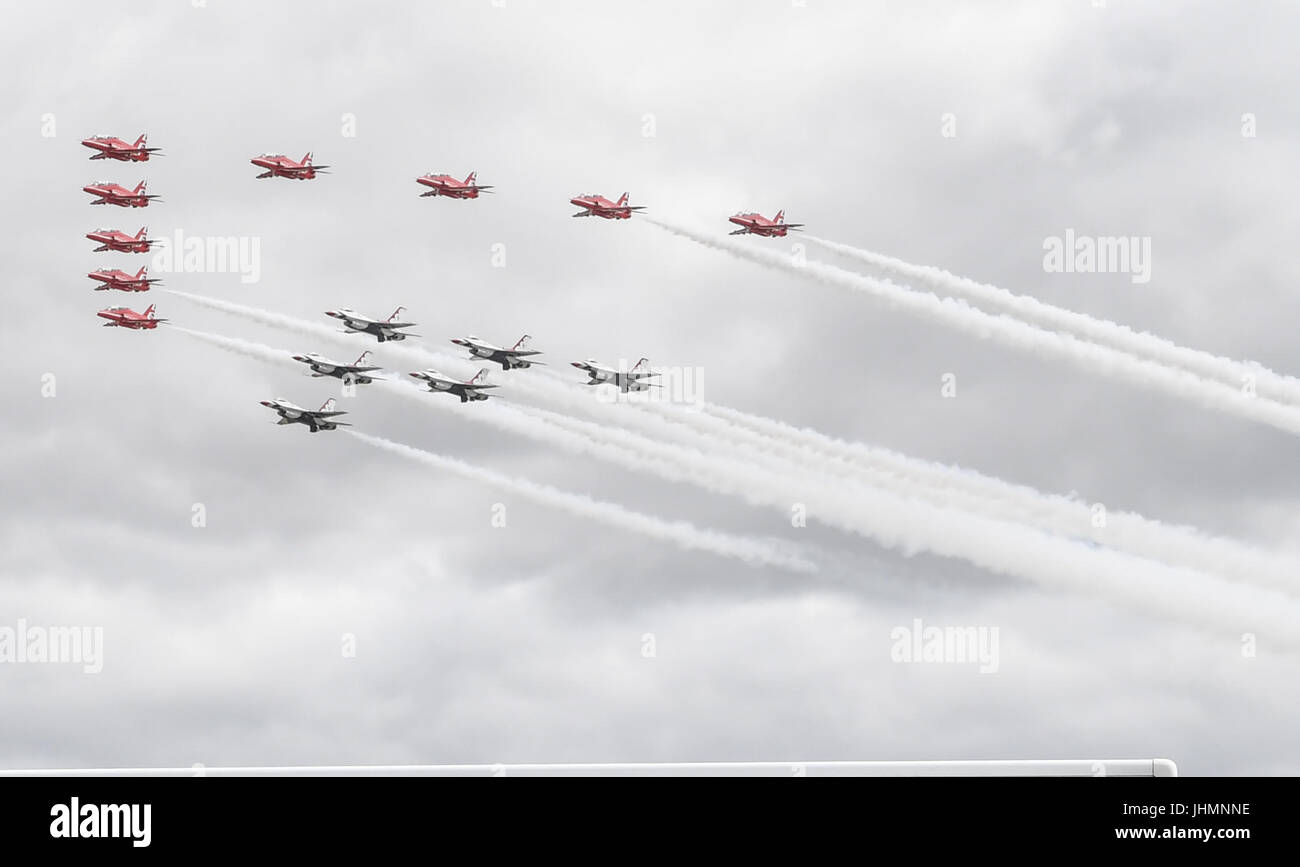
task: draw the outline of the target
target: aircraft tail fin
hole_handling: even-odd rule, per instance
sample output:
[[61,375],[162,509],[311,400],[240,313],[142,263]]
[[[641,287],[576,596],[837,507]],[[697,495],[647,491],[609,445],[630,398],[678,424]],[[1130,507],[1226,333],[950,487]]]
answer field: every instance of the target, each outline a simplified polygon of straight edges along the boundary
[[642,357],[630,371],[632,373],[636,373],[643,372],[643,367],[648,371],[649,363],[649,358]]
[[311,165],[313,157],[313,152],[307,152],[303,158],[302,165]]
[[616,203],[617,206],[623,206],[627,204],[629,197],[629,192],[624,192],[621,196]]
[[470,380],[470,385],[480,385],[486,382],[489,371],[487,368],[481,368],[477,374]]
[[132,193],[139,194],[144,194],[147,189],[147,180],[141,180]]
[[143,278],[147,277],[147,267],[142,266],[136,274],[134,279],[139,280]]
[[332,412],[335,410],[336,402],[335,398],[331,397],[324,402],[318,411],[321,412]]
[[146,226],[140,229],[135,236],[135,240],[141,240],[147,235],[148,227]]
[[144,312],[144,317],[150,317],[154,315],[156,305],[151,304]]
[[467,186],[475,184],[476,180],[476,171],[471,171],[463,183]]
[[358,357],[354,363],[354,366],[360,366],[364,365],[371,354],[371,350],[367,350]]
[[526,349],[527,345],[532,338],[531,335],[525,334],[519,340],[512,348],[515,350],[522,350]]
[[773,221],[779,224],[784,222],[784,213],[783,209],[778,211]]
[[139,148],[147,144],[147,134],[141,134],[132,147]]
[[396,317],[406,309],[406,308],[400,306],[389,316],[387,321],[391,322],[396,319]]

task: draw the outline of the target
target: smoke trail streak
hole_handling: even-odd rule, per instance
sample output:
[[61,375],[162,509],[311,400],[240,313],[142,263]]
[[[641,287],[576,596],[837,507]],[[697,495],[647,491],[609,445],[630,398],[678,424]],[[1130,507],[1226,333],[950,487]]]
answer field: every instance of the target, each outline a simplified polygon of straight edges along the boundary
[[699,528],[685,521],[671,521],[630,510],[616,504],[569,492],[522,478],[510,476],[455,459],[349,429],[343,432],[376,447],[436,468],[528,498],[536,502],[564,510],[576,516],[672,543],[688,550],[702,550],[743,561],[752,565],[769,565],[804,573],[816,571],[816,567],[806,559],[759,540]]
[[966,302],[911,289],[817,262],[797,262],[779,253],[741,244],[644,216],[643,221],[676,235],[739,258],[828,285],[866,293],[885,300],[894,305],[931,318],[982,339],[995,337],[1008,345],[1043,356],[1064,359],[1089,372],[1099,373],[1139,386],[1159,391],[1246,419],[1257,421],[1293,434],[1300,434],[1300,408],[1244,393],[1218,382],[1207,381],[1184,370],[1172,368],[1110,348],[1044,329],[1005,315],[995,316],[969,306]]
[[[1033,559],[1019,560],[996,550],[1004,531],[1010,530],[1014,540],[1005,544],[1054,542],[1065,552],[1122,556],[1117,553],[1090,549],[1080,543],[1042,535],[1028,528],[1010,526],[997,518],[954,510],[950,501],[925,501],[926,489],[904,480],[892,490],[876,491],[856,485],[846,485],[827,475],[818,480],[818,491],[807,492],[808,480],[795,474],[758,470],[746,456],[707,454],[691,448],[675,448],[628,431],[604,428],[597,424],[542,410],[490,404],[471,408],[460,415],[579,454],[599,458],[637,472],[648,473],[672,481],[694,484],[715,493],[739,497],[753,505],[775,506],[784,510],[793,502],[809,502],[812,516],[831,526],[873,538],[884,546],[910,553],[921,550],[962,558],[994,571],[1033,579],[1037,574]],[[443,400],[410,383],[379,381],[376,387],[445,411],[454,411],[462,405]],[[285,360],[285,353],[246,341],[218,338],[232,344],[230,348],[275,362]],[[1152,606],[1153,597],[1139,588],[1115,586],[1122,596]],[[1210,580],[1196,571],[1171,569],[1151,563],[1151,567],[1178,574],[1194,584]],[[978,548],[990,542],[995,550],[971,550],[969,545],[951,545],[944,525]],[[1194,613],[1185,588],[1170,597],[1177,607]],[[1088,590],[1077,571],[1066,570],[1067,586]],[[887,520],[920,509],[910,525]],[[1211,610],[1219,614],[1220,601],[1196,613],[1204,624]],[[971,522],[984,526],[990,535],[971,532]],[[1222,551],[1206,543],[1219,562],[1225,559]],[[1223,595],[1210,585],[1208,600]],[[1123,559],[1129,569],[1141,560]],[[1061,554],[1044,554],[1048,561]],[[1145,542],[1154,551],[1158,542]],[[1230,604],[1224,611],[1241,609]],[[1042,561],[1044,567],[1059,565]]]
[[1289,403],[1300,404],[1300,380],[1273,371],[1255,362],[1235,360],[1177,344],[1173,341],[1108,320],[1054,306],[1030,296],[1019,295],[1003,288],[958,276],[936,267],[915,265],[889,256],[811,236],[805,235],[803,239],[826,250],[860,261],[885,273],[937,289],[956,293],[1013,313],[1022,318],[1173,367],[1179,368],[1238,387],[1252,380],[1260,392],[1269,392]]

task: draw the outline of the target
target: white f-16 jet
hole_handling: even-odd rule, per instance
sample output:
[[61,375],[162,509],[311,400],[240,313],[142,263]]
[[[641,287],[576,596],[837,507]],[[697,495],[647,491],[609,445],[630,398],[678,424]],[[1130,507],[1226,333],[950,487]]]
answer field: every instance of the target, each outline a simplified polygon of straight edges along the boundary
[[395,318],[406,309],[399,306],[387,320],[373,319],[357,313],[349,308],[342,308],[326,311],[326,315],[341,321],[345,328],[345,332],[366,333],[376,337],[380,343],[387,341],[400,341],[415,335],[398,331],[398,329],[413,327],[416,323],[400,321]]
[[334,430],[338,425],[349,426],[351,424],[332,420],[336,417],[347,413],[343,411],[335,411],[336,402],[334,398],[328,399],[317,411],[307,410],[281,398],[260,401],[261,405],[271,408],[281,417],[276,424],[283,425],[298,423],[308,426],[312,434],[322,430]]
[[482,368],[472,379],[463,382],[449,377],[433,369],[409,373],[409,375],[426,383],[430,391],[447,393],[457,395],[462,402],[485,400],[490,396],[484,391],[497,387],[486,383],[488,369]]
[[313,377],[329,376],[359,384],[369,384],[376,378],[364,374],[381,369],[381,367],[364,363],[372,352],[366,351],[352,364],[341,363],[314,353],[309,353],[292,356],[294,360],[309,365]]
[[453,338],[450,342],[469,349],[470,357],[487,360],[501,365],[503,370],[520,369],[527,369],[533,364],[544,364],[543,362],[526,360],[527,357],[542,353],[526,348],[532,336],[525,334],[512,348],[499,347],[471,334],[465,338]]
[[612,384],[618,386],[623,393],[647,391],[650,387],[661,387],[655,383],[646,383],[641,380],[660,375],[650,370],[648,358],[641,358],[636,365],[626,372],[604,366],[592,358],[582,362],[571,362],[571,365],[585,371],[589,377],[587,385]]

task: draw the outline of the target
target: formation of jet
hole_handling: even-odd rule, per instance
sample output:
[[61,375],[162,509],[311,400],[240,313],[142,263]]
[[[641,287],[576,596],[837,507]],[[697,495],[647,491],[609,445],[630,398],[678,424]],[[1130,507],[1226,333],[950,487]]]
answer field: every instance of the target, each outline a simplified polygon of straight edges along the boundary
[[451,378],[431,368],[424,371],[411,372],[409,375],[426,383],[430,391],[448,393],[458,396],[462,402],[486,400],[489,396],[485,390],[497,387],[486,383],[488,368],[483,368],[470,380],[462,381]]
[[147,207],[150,201],[159,197],[155,195],[146,195],[147,182],[142,180],[132,191],[114,183],[96,182],[82,188],[84,192],[96,197],[96,200],[91,202],[92,205],[110,204],[125,207]]
[[582,362],[571,362],[571,365],[585,371],[589,377],[588,385],[610,384],[615,385],[624,393],[645,391],[652,387],[659,387],[654,383],[647,383],[642,380],[660,375],[650,370],[648,358],[641,358],[635,366],[626,372],[604,366],[592,358]]
[[314,353],[309,353],[292,356],[294,360],[309,365],[313,377],[329,376],[359,384],[367,384],[373,382],[375,377],[367,376],[370,372],[381,369],[381,367],[365,363],[371,352],[367,350],[351,364],[341,363]]
[[473,199],[478,198],[480,192],[485,192],[492,189],[492,185],[480,185],[476,183],[476,172],[471,172],[462,182],[449,175],[443,174],[428,173],[416,179],[417,183],[431,188],[426,192],[421,193],[421,197],[448,197],[458,199]]
[[134,276],[119,269],[99,269],[86,275],[91,279],[97,281],[101,284],[94,287],[96,291],[113,290],[132,292],[139,292],[148,291],[155,282],[160,284],[161,280],[147,277],[147,268],[142,267]]
[[111,229],[97,229],[85,235],[87,239],[97,242],[101,245],[95,248],[94,252],[102,252],[107,251],[133,253],[142,253],[149,252],[152,244],[160,243],[156,240],[152,240],[147,237],[147,227],[142,227],[135,236],[131,236],[119,230]]
[[[643,392],[660,385],[646,381],[660,375],[649,368],[649,359],[643,358],[627,371],[611,368],[591,359],[571,364],[588,375],[587,385],[611,384],[623,392]],[[405,308],[399,307],[386,320],[374,319],[347,308],[326,311],[326,315],[340,321],[346,333],[367,333],[382,343],[418,336],[405,331],[416,323],[397,319]],[[528,349],[529,334],[507,349],[472,335],[451,341],[467,349],[470,357],[498,364],[503,370],[526,369],[541,362],[532,357],[542,353]],[[335,419],[347,413],[335,410],[336,402],[332,397],[318,410],[307,410],[281,398],[260,402],[277,413],[280,425],[302,423],[314,433],[349,424]],[[309,367],[312,377],[330,377],[361,384],[373,383],[380,366],[368,364],[369,350],[349,365],[315,353],[291,356]],[[457,395],[462,403],[485,400],[496,386],[487,383],[488,368],[481,368],[474,377],[464,382],[431,369],[408,374],[426,384],[430,391]],[[91,136],[81,143],[95,152],[91,160],[110,159],[126,162],[145,162],[162,149],[147,146],[147,136],[141,135],[134,143],[110,136]],[[259,179],[278,177],[309,181],[330,167],[315,164],[310,151],[298,162],[282,154],[262,154],[249,161],[260,169]],[[477,183],[476,172],[470,172],[463,181],[444,173],[429,173],[416,178],[417,183],[428,189],[420,196],[475,199],[494,187]],[[597,194],[581,194],[568,200],[580,210],[572,216],[625,220],[645,207],[630,205],[627,191],[614,201]],[[94,197],[92,204],[110,204],[122,207],[146,207],[159,196],[147,194],[147,181],[142,181],[132,190],[115,183],[96,182],[81,189]],[[149,239],[147,226],[133,236],[116,229],[96,229],[84,237],[98,244],[94,252],[144,253],[160,241]],[[770,219],[756,213],[739,213],[728,219],[739,228],[731,233],[781,238],[805,225],[786,223],[783,210]],[[100,284],[95,289],[141,292],[162,281],[149,278],[144,267],[133,275],[119,269],[99,269],[86,275]],[[97,313],[107,326],[149,331],[167,320],[155,316],[155,304],[140,313],[125,307],[109,307]]]
[[277,424],[282,425],[298,423],[308,426],[311,433],[315,433],[321,430],[333,430],[340,426],[350,426],[350,423],[333,420],[337,417],[348,413],[341,411],[335,411],[336,402],[334,398],[328,399],[318,411],[307,410],[282,398],[260,401],[261,405],[273,409],[280,417]]
[[318,173],[323,173],[329,166],[312,165],[313,154],[309,151],[300,161],[295,161],[282,154],[262,154],[249,160],[252,164],[266,170],[256,178],[281,177],[295,179],[314,179]]
[[615,203],[601,195],[593,194],[582,194],[570,199],[570,203],[583,209],[571,216],[576,217],[596,216],[606,219],[629,219],[633,212],[644,209],[644,206],[628,206],[628,195],[626,191]]
[[334,310],[325,311],[325,315],[341,320],[346,332],[365,333],[375,336],[380,343],[388,341],[400,341],[413,336],[419,336],[397,330],[412,327],[417,323],[399,321],[395,318],[406,308],[399,306],[387,320],[376,320],[357,313],[349,308],[341,308]]
[[785,237],[790,230],[799,231],[804,224],[791,224],[785,223],[784,213],[782,209],[770,220],[757,213],[740,213],[729,218],[729,222],[742,227],[731,232],[730,235],[753,234],[765,237]]
[[503,370],[526,369],[535,364],[544,364],[543,362],[526,360],[527,358],[542,353],[525,348],[532,337],[526,334],[511,348],[502,348],[481,339],[474,335],[470,335],[465,338],[453,338],[450,342],[468,349],[472,358],[488,360],[501,365]]
[[169,321],[154,317],[155,305],[150,305],[143,313],[137,312],[125,307],[110,307],[98,312],[96,316],[108,320],[103,327],[124,327],[134,330],[155,329],[159,323]]
[[158,153],[161,149],[146,147],[147,135],[142,135],[133,143],[129,143],[119,138],[98,135],[82,140],[82,145],[98,152],[89,158],[93,160],[106,159],[112,159],[120,161],[129,161],[144,162],[149,160],[152,154]]

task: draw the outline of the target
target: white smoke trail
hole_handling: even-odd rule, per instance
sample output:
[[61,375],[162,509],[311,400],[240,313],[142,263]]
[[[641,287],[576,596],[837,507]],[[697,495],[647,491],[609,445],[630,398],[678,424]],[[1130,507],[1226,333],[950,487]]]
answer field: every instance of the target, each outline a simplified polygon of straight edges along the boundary
[[576,516],[672,543],[687,550],[702,550],[743,561],[752,565],[769,565],[804,573],[817,571],[812,563],[800,556],[763,541],[699,528],[685,521],[671,521],[630,510],[616,504],[569,492],[522,478],[503,474],[459,460],[348,429],[345,433],[371,445],[433,467],[525,497],[545,505],[562,509]]
[[[925,550],[969,560],[993,571],[1033,578],[1032,561],[1010,560],[995,549],[972,553],[961,546],[948,547],[944,526],[950,523],[962,537],[979,543],[1000,537],[999,529],[1022,530],[1017,538],[1037,542],[1041,534],[1029,528],[1014,528],[1003,521],[952,510],[953,503],[943,497],[926,499],[928,491],[907,480],[881,492],[857,485],[837,484],[833,476],[819,476],[815,491],[806,491],[810,479],[796,472],[771,472],[775,468],[758,469],[749,455],[735,454],[712,455],[690,448],[672,447],[626,430],[613,429],[539,409],[510,407],[492,403],[467,407],[408,383],[379,381],[376,387],[451,413],[463,408],[459,415],[585,456],[606,460],[635,472],[650,473],[670,481],[696,485],[716,493],[744,499],[754,506],[774,506],[786,511],[793,502],[808,503],[811,516],[829,525],[873,538],[884,546],[911,552]],[[1269,563],[1266,555],[1236,550],[1235,543],[1211,539],[1200,543],[1207,560],[1187,565],[1207,568],[1244,561],[1269,565],[1260,575],[1276,575],[1280,582],[1295,574]],[[1125,541],[1139,544],[1148,555],[1177,554],[1178,545],[1140,535],[1153,529],[1135,515]],[[272,361],[285,361],[284,353],[255,343],[218,337],[236,350]],[[984,538],[969,532],[961,517],[985,523],[995,534]],[[1086,554],[1105,554],[1078,543],[1055,538],[1051,541]],[[885,519],[920,510],[913,526]],[[1131,589],[1121,589],[1126,598],[1134,595]]]
[[780,253],[738,243],[645,216],[642,220],[679,236],[739,258],[828,285],[863,292],[886,300],[894,305],[982,338],[995,337],[1008,345],[1039,354],[1067,360],[1088,371],[1096,372],[1251,420],[1261,422],[1290,433],[1300,434],[1300,409],[1239,391],[1217,381],[1208,381],[1186,371],[1172,368],[1110,348],[1044,329],[1004,315],[995,316],[969,306],[966,302],[915,290],[820,263],[796,261]]
[[[343,332],[326,324],[308,321],[299,318],[229,301],[172,289],[166,291],[205,307],[243,318],[247,320],[330,341],[338,345],[354,348],[358,346],[359,339],[372,340],[369,336]],[[454,368],[463,364],[463,360],[454,356],[422,348],[404,346],[401,342],[388,341],[377,348],[386,356],[401,358],[415,365],[438,364]]]
[[1119,323],[1051,305],[1030,296],[1018,295],[1002,288],[958,276],[936,267],[915,265],[889,256],[811,236],[805,235],[803,239],[826,250],[860,261],[885,273],[937,289],[956,293],[1012,313],[1027,320],[1055,329],[1066,331],[1092,341],[1238,387],[1253,381],[1259,392],[1269,392],[1287,402],[1300,404],[1300,379],[1277,373],[1255,362],[1235,360],[1181,345],[1148,332],[1139,332]]

